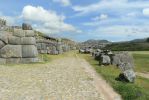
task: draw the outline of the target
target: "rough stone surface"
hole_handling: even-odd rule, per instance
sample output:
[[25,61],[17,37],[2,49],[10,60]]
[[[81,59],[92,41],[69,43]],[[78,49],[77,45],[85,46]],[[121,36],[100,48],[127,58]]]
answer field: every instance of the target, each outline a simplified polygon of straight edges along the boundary
[[23,45],[22,48],[22,57],[25,58],[33,58],[38,56],[38,52],[36,47],[34,46],[36,45]]
[[111,62],[110,57],[106,55],[102,55],[101,57],[102,61],[101,63],[104,65],[108,65],[112,63]]
[[124,81],[131,82],[135,82],[135,80],[136,76],[134,71],[132,70],[125,70],[124,72],[119,75],[119,78]]
[[24,45],[35,45],[36,43],[36,39],[33,37],[22,37],[21,40],[21,44]]
[[5,43],[4,42],[0,40],[0,49],[5,46]]
[[39,59],[37,58],[21,58],[21,61],[19,62],[24,63],[30,63],[39,62]]
[[35,34],[34,30],[24,30],[26,38],[27,37],[34,37],[35,35]]
[[22,57],[22,50],[21,45],[7,45],[3,47],[0,51],[0,57],[5,58],[13,58],[14,56],[14,58],[18,57]]
[[114,55],[116,56],[113,56],[113,60],[112,64],[115,65],[119,66],[121,63],[127,63],[131,64],[132,67],[134,67],[134,64],[133,57],[130,53],[126,52],[121,52],[117,54]]
[[9,36],[8,41],[9,44],[16,45],[21,45],[21,38],[19,37],[13,36]]
[[32,26],[26,23],[23,23],[22,25],[22,29],[25,30],[32,30]]
[[6,61],[6,63],[12,64],[16,63],[14,64],[19,64],[21,59],[22,58],[7,58]]
[[4,58],[0,58],[0,64],[6,64],[6,59]]
[[35,32],[33,30],[29,30],[30,26],[26,24],[26,25],[24,24],[23,28],[28,30],[22,30],[22,27],[18,26],[5,26],[1,27],[0,25],[0,64],[9,63],[26,63],[24,62],[28,63],[37,61],[38,53],[37,49],[36,44]]
[[13,35],[16,36],[21,37],[25,37],[25,31],[24,31],[21,29],[15,29],[14,27],[13,31],[14,29]]
[[8,33],[4,31],[0,31],[0,40],[6,43],[8,43]]

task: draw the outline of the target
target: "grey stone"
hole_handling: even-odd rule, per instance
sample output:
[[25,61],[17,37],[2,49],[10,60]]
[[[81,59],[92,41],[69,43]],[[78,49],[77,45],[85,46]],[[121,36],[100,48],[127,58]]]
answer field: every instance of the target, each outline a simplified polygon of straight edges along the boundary
[[105,55],[103,55],[101,56],[102,60],[102,64],[104,65],[108,65],[111,64],[111,60],[109,56]]
[[0,40],[0,49],[5,46],[5,43],[4,42]]
[[118,66],[123,73],[125,70],[129,70],[133,69],[133,68],[130,63],[122,63]]
[[21,59],[22,58],[7,58],[6,61],[7,64],[15,64],[13,63],[18,64],[19,64]]
[[51,52],[52,55],[57,55],[58,53],[58,51],[57,51],[55,46],[53,46]]
[[37,58],[21,58],[21,63],[30,63],[39,62],[39,59]]
[[25,37],[25,31],[24,31],[21,29],[15,29],[14,27],[14,30],[13,35],[16,36],[21,37]]
[[46,50],[40,50],[40,53],[43,54],[47,54],[49,52]]
[[8,32],[2,31],[0,31],[0,40],[6,43],[8,43]]
[[13,36],[9,36],[8,41],[9,44],[16,45],[21,45],[21,38],[19,37]]
[[21,40],[21,44],[26,45],[35,45],[36,43],[36,39],[33,37],[22,37]]
[[32,26],[26,23],[23,23],[22,25],[22,29],[25,30],[32,30]]
[[22,48],[22,57],[25,58],[34,58],[38,56],[38,52],[36,47],[34,46],[36,45],[23,45]]
[[[129,82],[135,82],[135,80],[136,76],[134,71],[132,70],[125,70],[122,74],[121,72],[121,76],[124,76],[122,77],[126,79],[122,79],[124,80],[127,80]],[[119,77],[121,78],[123,78],[121,77]]]
[[134,62],[133,57],[130,53],[126,52],[119,52],[121,53],[115,54],[114,58],[113,56],[113,60],[112,64],[116,65],[120,65],[122,63],[127,63],[131,64],[132,67],[134,67]]
[[19,45],[7,45],[3,47],[0,51],[0,57],[5,58],[14,58],[12,57],[17,58],[22,57],[22,48],[21,47],[23,46]]
[[25,36],[28,37],[34,37],[35,35],[35,34],[34,30],[24,30],[25,32]]
[[4,58],[0,58],[0,64],[6,64],[6,59]]
[[118,66],[122,63],[121,62],[119,58],[119,56],[113,56],[113,59],[112,64]]

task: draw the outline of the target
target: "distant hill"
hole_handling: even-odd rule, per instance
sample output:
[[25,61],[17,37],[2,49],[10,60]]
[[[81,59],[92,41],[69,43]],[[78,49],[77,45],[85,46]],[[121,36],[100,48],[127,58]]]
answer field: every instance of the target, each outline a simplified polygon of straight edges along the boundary
[[97,49],[98,48],[102,48],[106,46],[106,45],[112,43],[110,41],[104,40],[96,40],[90,39],[92,40],[88,40],[84,42],[80,43],[80,47],[83,48],[89,47]]
[[129,42],[136,42],[140,43],[147,42],[147,39],[149,38],[146,38],[142,39],[135,39]]
[[106,40],[97,40],[92,39],[88,40],[82,43],[110,43],[110,41]]
[[107,49],[115,51],[146,51],[147,50],[148,52],[149,48],[149,38],[145,38],[143,39],[137,39],[129,41],[123,42],[118,42],[110,44],[104,47],[104,49]]

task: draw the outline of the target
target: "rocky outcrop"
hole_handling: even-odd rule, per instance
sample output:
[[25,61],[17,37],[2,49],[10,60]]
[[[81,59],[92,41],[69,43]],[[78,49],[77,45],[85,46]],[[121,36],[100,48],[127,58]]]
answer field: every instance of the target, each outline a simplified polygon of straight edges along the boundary
[[0,64],[13,63],[26,63],[37,62],[38,60],[38,53],[37,49],[36,44],[35,34],[33,30],[25,30],[13,28],[11,32],[7,31],[0,30]]
[[23,23],[22,25],[22,29],[25,30],[32,30],[32,26],[26,23]]

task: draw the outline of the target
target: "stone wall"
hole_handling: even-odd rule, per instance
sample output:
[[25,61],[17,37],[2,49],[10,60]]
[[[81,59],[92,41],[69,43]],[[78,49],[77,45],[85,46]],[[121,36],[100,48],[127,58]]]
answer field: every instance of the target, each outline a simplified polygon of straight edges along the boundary
[[37,42],[37,48],[39,53],[44,54],[50,54],[55,55],[63,53],[61,45],[61,43],[57,41],[53,41],[44,39],[38,39]]
[[37,49],[36,44],[35,34],[33,30],[27,30],[17,29],[13,28],[15,29],[11,29],[11,32],[7,31],[0,30],[0,64],[13,63],[26,63],[37,62],[38,60],[38,53]]

